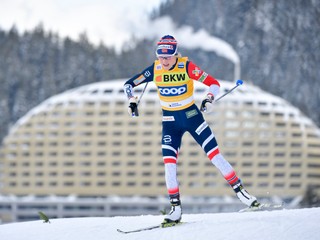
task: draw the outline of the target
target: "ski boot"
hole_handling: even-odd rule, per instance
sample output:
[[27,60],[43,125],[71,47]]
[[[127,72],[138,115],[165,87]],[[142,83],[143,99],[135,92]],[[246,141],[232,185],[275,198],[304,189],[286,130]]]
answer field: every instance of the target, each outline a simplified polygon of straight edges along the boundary
[[161,227],[169,227],[174,226],[180,223],[182,216],[182,212],[181,203],[179,199],[172,199],[170,200],[171,206],[171,211],[165,217],[163,223],[162,221]]
[[255,197],[249,194],[244,188],[241,182],[241,180],[238,180],[232,187],[240,201],[249,207],[254,207],[258,208],[260,205],[260,204]]

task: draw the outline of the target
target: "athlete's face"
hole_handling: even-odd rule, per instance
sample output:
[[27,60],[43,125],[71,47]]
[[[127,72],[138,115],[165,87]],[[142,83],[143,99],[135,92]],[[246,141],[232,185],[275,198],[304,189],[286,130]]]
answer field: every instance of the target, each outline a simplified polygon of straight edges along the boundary
[[172,68],[176,62],[176,58],[178,57],[174,56],[170,56],[166,57],[160,56],[158,58],[161,64],[163,69],[168,70]]

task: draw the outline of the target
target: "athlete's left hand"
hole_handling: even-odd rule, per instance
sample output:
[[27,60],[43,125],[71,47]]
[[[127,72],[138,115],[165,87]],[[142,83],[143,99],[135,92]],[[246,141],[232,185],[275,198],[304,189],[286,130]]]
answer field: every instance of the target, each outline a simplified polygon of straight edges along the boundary
[[135,97],[131,97],[129,100],[128,112],[130,116],[134,117],[138,117],[139,115],[137,103],[137,98]]
[[212,105],[214,98],[213,94],[209,93],[208,93],[206,97],[202,102],[200,107],[200,111],[205,112],[210,112],[212,109]]

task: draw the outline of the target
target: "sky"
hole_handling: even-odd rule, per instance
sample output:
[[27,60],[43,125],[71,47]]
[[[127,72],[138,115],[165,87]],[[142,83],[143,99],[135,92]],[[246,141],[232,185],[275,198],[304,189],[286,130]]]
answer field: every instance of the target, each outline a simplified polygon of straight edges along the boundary
[[97,44],[102,40],[106,45],[120,48],[124,42],[129,40],[132,34],[138,37],[148,33],[143,24],[148,21],[148,15],[165,0],[115,0],[0,0],[0,29],[8,30],[15,24],[19,32],[26,30],[31,30],[41,23],[43,24],[45,30],[50,30],[57,33],[62,37],[68,36],[75,40],[77,39],[80,33],[86,32],[90,41]]
[[163,221],[163,216],[159,215],[151,215],[128,217],[123,216],[111,217],[99,217],[50,219],[50,223],[45,223],[41,220],[28,222],[6,224],[0,225],[0,235],[2,240],[33,240],[37,239],[56,240],[86,240],[90,239],[99,240],[159,240],[163,239],[182,240],[233,240],[237,239],[256,240],[311,240],[320,239],[320,230],[319,226],[320,216],[320,208],[310,208],[308,209],[298,209],[240,213],[236,212],[228,213],[202,214],[187,214],[183,215],[183,220],[185,224],[170,228],[156,229],[142,232],[126,234],[117,232],[117,229],[128,230],[156,225]]
[[163,3],[168,0],[77,0],[0,0],[0,28],[6,30],[10,30],[14,24],[20,34],[27,30],[32,30],[41,23],[44,29],[59,34],[60,37],[69,37],[74,40],[78,40],[79,34],[86,33],[90,43],[97,45],[102,42],[109,47],[114,47],[118,53],[124,48],[134,48],[134,43],[130,42],[133,36],[136,39],[147,39],[156,41],[165,35],[174,35],[180,46],[189,49],[199,49],[209,52],[215,52],[217,55],[227,59],[234,63],[234,79],[240,79],[240,60],[239,56],[232,46],[224,40],[211,35],[203,29],[199,29],[195,30],[190,26],[183,25],[179,29],[169,16],[164,16],[153,21],[149,20],[149,15]]

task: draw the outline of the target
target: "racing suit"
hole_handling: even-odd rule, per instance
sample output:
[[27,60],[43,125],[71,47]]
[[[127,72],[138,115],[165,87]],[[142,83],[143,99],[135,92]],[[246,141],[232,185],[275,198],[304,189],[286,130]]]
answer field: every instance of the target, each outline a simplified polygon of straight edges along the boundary
[[133,88],[141,84],[153,81],[157,87],[158,93],[163,114],[162,121],[162,150],[163,160],[165,167],[165,175],[166,185],[170,199],[179,198],[179,184],[177,178],[177,162],[183,134],[188,131],[205,152],[209,159],[219,170],[228,183],[232,186],[239,180],[233,168],[225,159],[220,152],[218,146],[215,136],[195,103],[193,95],[194,87],[194,81],[201,82],[209,87],[209,93],[215,96],[219,93],[220,83],[214,78],[202,70],[192,62],[185,57],[178,57],[174,66],[169,70],[163,69],[158,59],[150,66],[143,71],[127,81],[124,85],[124,90],[128,98],[133,97]]

